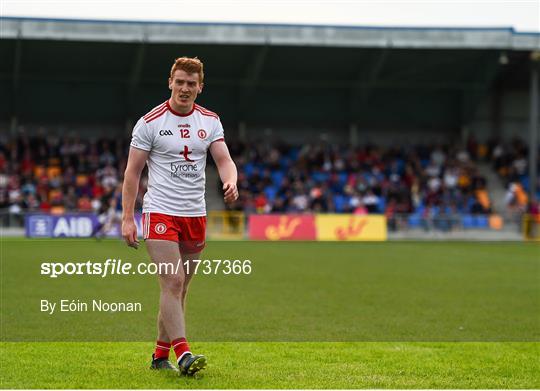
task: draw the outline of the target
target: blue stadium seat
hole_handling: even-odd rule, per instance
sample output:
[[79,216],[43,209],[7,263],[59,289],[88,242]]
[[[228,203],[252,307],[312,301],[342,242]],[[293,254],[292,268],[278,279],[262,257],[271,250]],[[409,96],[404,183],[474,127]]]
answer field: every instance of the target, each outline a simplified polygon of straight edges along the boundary
[[252,175],[255,168],[253,163],[246,163],[244,166],[244,172],[245,172],[247,177],[249,178]]
[[335,194],[333,198],[334,204],[336,211],[340,213],[344,211],[347,205],[347,198],[344,196],[340,194]]
[[313,173],[312,177],[315,181],[320,183],[325,182],[329,179],[329,177],[328,173],[319,171]]
[[403,174],[405,170],[405,161],[403,159],[399,158],[396,161],[397,170],[399,174]]
[[289,152],[288,157],[293,161],[299,160],[298,159],[298,157],[300,150],[299,148],[291,148]]
[[386,206],[386,201],[385,197],[379,197],[378,206],[378,212],[380,213],[384,213]]
[[345,172],[340,172],[338,175],[339,182],[341,185],[345,185],[347,181],[348,177],[348,174]]
[[489,228],[489,222],[487,216],[482,215],[479,215],[475,216],[475,224],[476,228]]
[[475,220],[472,215],[464,214],[466,215],[462,215],[462,222],[463,228],[474,228],[475,226]]
[[421,215],[416,213],[414,214],[409,215],[408,220],[408,224],[410,228],[417,228],[421,226]]
[[283,171],[279,170],[274,170],[271,174],[271,178],[273,185],[278,186],[280,186],[283,179],[285,175]]
[[273,202],[277,194],[278,189],[276,187],[272,186],[267,186],[264,190],[265,195],[268,200]]
[[527,175],[523,175],[520,177],[520,181],[523,187],[524,191],[528,192],[529,190],[529,177]]

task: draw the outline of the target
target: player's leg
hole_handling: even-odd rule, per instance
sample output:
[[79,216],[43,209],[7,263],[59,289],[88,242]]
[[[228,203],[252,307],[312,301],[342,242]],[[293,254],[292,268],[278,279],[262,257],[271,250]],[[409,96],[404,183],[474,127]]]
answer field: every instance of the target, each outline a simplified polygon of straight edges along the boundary
[[[169,354],[171,345],[171,340],[167,334],[161,313],[161,311],[158,311],[158,315],[157,324],[158,334],[155,352],[154,351],[153,358],[152,369],[177,369],[172,367],[168,361]],[[159,359],[167,359],[167,363],[164,363],[165,368],[158,367],[162,363],[158,362],[162,360]]]
[[[182,298],[183,287],[185,280],[183,268],[179,268],[178,273],[174,273],[175,270],[167,270],[167,273],[163,273],[158,276],[160,285],[160,308],[158,316],[158,337],[156,349],[152,366],[153,368],[161,365],[169,367],[168,361],[169,349],[173,341],[176,346],[175,353],[182,354],[190,350],[185,339],[185,325],[183,311],[181,302]],[[147,239],[146,244],[151,260],[158,265],[165,263],[170,263],[176,266],[176,262],[181,262],[181,258],[177,243],[173,241],[163,240]],[[165,267],[157,270],[165,271]],[[170,368],[160,368],[158,369],[170,369]]]
[[[167,337],[171,344],[158,340],[158,344],[163,344],[165,348],[169,346],[173,348],[177,357],[177,363],[182,373],[193,374],[206,366],[206,358],[202,356],[195,356],[191,354],[185,335],[185,324],[183,312],[182,299],[183,286],[185,282],[185,274],[181,263],[182,261],[178,241],[180,240],[178,226],[175,222],[176,217],[157,213],[144,213],[143,218],[143,236],[146,241],[148,251],[153,262],[157,264],[159,269],[160,297],[160,311],[158,323],[158,335]],[[168,363],[168,350],[160,361]],[[154,368],[155,358],[151,366]],[[159,353],[157,347],[155,354]]]
[[161,311],[158,311],[158,315],[157,324],[158,334],[155,352],[154,351],[153,359],[159,359],[166,358],[168,361],[170,350],[171,344],[171,340],[168,335],[166,331],[164,323],[162,318]]
[[[186,298],[189,284],[195,274],[196,260],[200,259],[200,252],[181,252],[182,265],[184,269],[184,274],[185,278],[182,291],[181,299],[181,303],[185,320],[186,308]],[[181,372],[186,374],[191,375],[205,368],[206,366],[206,357],[203,355],[194,355],[190,353],[177,362]],[[179,250],[183,247],[179,246]]]
[[170,344],[171,341],[165,329],[165,326],[161,315],[161,311],[159,311],[158,314],[157,326],[158,332],[158,340],[166,342]]
[[186,298],[190,281],[191,281],[194,275],[197,264],[194,260],[200,260],[201,252],[189,253],[184,251],[180,253],[182,258],[185,276],[185,281],[182,293],[182,303],[184,311],[184,316],[186,312]]
[[[158,334],[157,344],[156,348],[155,357],[161,358],[162,357],[168,357],[171,344],[171,340],[168,335],[165,326],[162,316],[161,311],[159,311],[158,314],[157,324]],[[182,304],[184,301],[184,292],[182,295]],[[185,308],[184,310],[184,319],[185,317]],[[183,291],[185,291],[185,287]]]
[[[160,312],[163,326],[168,337],[172,340],[185,337],[185,325],[182,307],[181,303],[185,280],[185,276],[183,268],[178,268],[177,272],[174,270],[167,270],[167,273],[162,273],[159,275],[160,293]],[[165,240],[148,239],[146,243],[148,251],[153,262],[159,265],[165,263],[176,265],[177,262],[181,262],[181,256],[176,242]]]
[[[164,358],[168,359],[169,355],[171,339],[169,337],[165,329],[165,326],[162,317],[161,311],[158,311],[157,324],[158,334],[155,353],[153,355],[154,359],[159,359]],[[150,227],[150,222],[151,218],[149,213],[144,213],[142,216],[142,224],[143,236],[145,240],[149,239],[152,235],[152,237],[159,232],[163,232],[162,228],[156,231],[155,225],[153,227],[153,233],[151,234]],[[158,215],[157,218],[157,223],[163,223],[161,224],[169,223]],[[154,224],[156,223],[156,215],[154,215]],[[174,239],[174,236],[170,239]],[[175,242],[174,240],[171,241]]]
[[[179,232],[179,239],[178,248],[182,257],[182,264],[184,268],[184,274],[185,278],[182,293],[182,306],[185,315],[187,289],[189,284],[195,273],[196,263],[192,261],[199,259],[200,253],[204,247],[205,243],[205,237],[206,217],[179,217],[174,219]],[[183,359],[179,361],[179,365],[181,372],[188,374],[192,374],[206,367],[206,357],[203,355],[195,355],[189,354]]]
[[186,298],[189,284],[195,273],[197,264],[193,260],[200,260],[200,256],[205,246],[206,230],[206,217],[184,217],[177,220],[179,227],[181,241],[179,243],[179,247],[183,260],[184,270],[186,277],[182,298],[183,307],[185,313],[186,303]]

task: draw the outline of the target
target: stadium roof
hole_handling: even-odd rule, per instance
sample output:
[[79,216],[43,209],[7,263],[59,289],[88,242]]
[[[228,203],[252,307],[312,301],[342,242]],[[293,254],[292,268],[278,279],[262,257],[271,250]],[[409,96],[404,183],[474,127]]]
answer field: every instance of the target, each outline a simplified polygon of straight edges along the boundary
[[88,41],[220,44],[308,46],[412,48],[443,48],[482,49],[491,48],[521,50],[540,50],[540,33],[518,33],[512,28],[413,28],[301,25],[238,24],[224,23],[194,23],[86,20],[46,19],[6,17],[0,19],[1,38],[42,39]]
[[517,33],[511,29],[448,29],[372,28],[317,26],[202,24],[0,18],[0,120],[16,117],[22,122],[87,122],[124,124],[128,118],[134,120],[168,97],[166,79],[174,58],[182,55],[197,56],[205,62],[205,88],[199,103],[221,114],[222,121],[229,126],[245,120],[249,125],[347,128],[352,122],[367,127],[458,129],[472,119],[477,106],[496,83],[498,89],[527,88],[530,65],[529,54],[531,50],[540,50],[540,33]]

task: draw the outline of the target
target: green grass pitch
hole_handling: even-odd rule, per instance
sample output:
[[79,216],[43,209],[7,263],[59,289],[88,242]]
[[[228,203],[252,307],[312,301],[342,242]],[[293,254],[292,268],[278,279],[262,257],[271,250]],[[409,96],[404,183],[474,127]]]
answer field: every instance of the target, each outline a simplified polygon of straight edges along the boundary
[[[104,262],[108,257],[136,263],[149,261],[144,248],[135,251],[115,240],[36,240],[3,238],[0,244],[1,268],[1,388],[540,388],[540,246],[526,243],[406,242],[369,243],[267,242],[209,242],[203,259],[251,259],[251,275],[196,275],[189,293],[187,315],[188,337],[194,351],[206,354],[210,364],[202,377],[194,379],[178,378],[171,374],[151,372],[148,367],[154,340],[158,290],[155,276],[61,276],[55,279],[39,274],[41,262]],[[141,313],[57,313],[49,315],[40,311],[40,299],[55,300],[66,299],[142,302]]]

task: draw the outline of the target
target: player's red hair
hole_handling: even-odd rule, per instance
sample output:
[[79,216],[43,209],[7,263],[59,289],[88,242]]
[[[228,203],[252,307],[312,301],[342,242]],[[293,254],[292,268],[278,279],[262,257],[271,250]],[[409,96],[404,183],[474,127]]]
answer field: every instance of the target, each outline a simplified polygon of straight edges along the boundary
[[176,58],[171,70],[170,75],[171,80],[172,79],[175,71],[178,70],[182,70],[189,74],[198,73],[199,77],[199,81],[202,85],[204,77],[204,67],[202,62],[196,57],[192,58],[186,57]]

